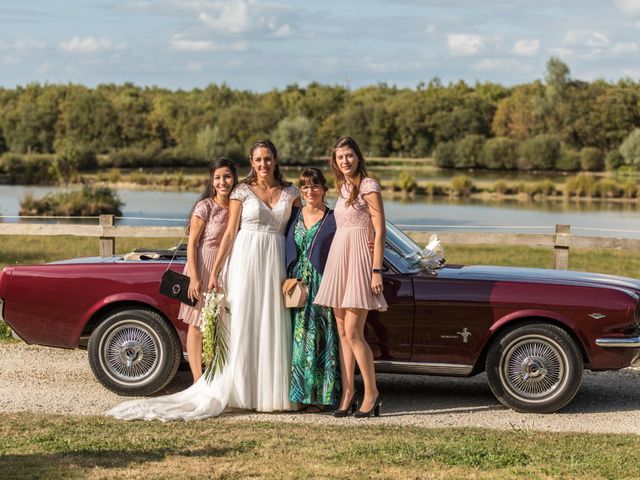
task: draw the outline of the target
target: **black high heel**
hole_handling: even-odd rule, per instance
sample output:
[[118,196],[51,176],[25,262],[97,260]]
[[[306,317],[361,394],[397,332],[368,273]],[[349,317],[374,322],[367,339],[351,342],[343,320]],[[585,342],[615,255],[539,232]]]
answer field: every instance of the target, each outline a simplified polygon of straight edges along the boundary
[[358,407],[358,401],[356,398],[356,394],[355,391],[346,409],[336,410],[333,412],[333,416],[339,418],[348,416],[355,413]]
[[382,401],[379,394],[374,402],[373,406],[370,410],[365,412],[360,410],[357,411],[352,415],[356,418],[368,418],[372,416],[379,417],[381,411]]

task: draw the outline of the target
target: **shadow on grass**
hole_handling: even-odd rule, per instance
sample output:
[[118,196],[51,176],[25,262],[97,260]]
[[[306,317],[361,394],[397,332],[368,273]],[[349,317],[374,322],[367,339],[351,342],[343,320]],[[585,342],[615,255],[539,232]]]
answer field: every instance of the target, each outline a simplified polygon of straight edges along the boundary
[[62,453],[45,453],[18,455],[6,455],[0,456],[0,470],[2,478],[53,478],[76,477],[84,471],[95,468],[114,469],[121,469],[148,462],[162,462],[169,456],[184,457],[194,457],[219,458],[240,453],[245,453],[256,448],[248,442],[242,442],[238,445],[224,448],[209,447],[195,450],[190,450],[171,448],[147,449],[137,451],[80,449]]

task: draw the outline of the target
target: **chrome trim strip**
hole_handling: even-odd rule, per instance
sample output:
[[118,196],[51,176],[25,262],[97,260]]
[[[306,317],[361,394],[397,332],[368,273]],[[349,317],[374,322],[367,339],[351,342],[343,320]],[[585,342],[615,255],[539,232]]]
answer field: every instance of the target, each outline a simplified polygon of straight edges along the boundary
[[595,344],[600,347],[606,347],[629,348],[640,348],[640,337],[617,337],[615,338],[599,338],[595,340]]
[[382,373],[396,373],[419,374],[447,375],[458,376],[462,376],[469,375],[473,369],[473,365],[441,363],[424,363],[412,362],[390,361],[375,361],[375,367],[377,372]]

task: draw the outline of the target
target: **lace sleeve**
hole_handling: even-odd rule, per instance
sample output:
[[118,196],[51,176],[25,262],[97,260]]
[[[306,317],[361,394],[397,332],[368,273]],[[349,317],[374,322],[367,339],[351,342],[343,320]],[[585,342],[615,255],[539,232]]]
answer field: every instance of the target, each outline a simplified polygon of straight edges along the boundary
[[238,200],[242,202],[245,200],[249,192],[247,191],[248,187],[246,184],[238,184],[231,193],[230,195],[230,199],[233,200]]
[[198,202],[195,207],[192,215],[196,216],[206,222],[210,216],[211,205],[207,200],[203,200]]
[[366,195],[370,193],[381,193],[381,188],[378,182],[374,178],[367,177],[361,182],[360,189],[360,195],[362,196]]
[[293,200],[300,196],[299,188],[292,184],[287,187],[289,195],[290,195]]

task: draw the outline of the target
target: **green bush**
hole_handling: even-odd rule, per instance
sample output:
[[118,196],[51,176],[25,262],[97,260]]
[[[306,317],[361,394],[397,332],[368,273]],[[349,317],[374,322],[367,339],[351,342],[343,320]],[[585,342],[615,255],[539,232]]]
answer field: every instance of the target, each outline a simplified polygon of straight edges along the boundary
[[130,172],[128,176],[127,175],[127,180],[132,183],[140,185],[148,185],[150,182],[150,175],[145,172],[141,169],[134,171]]
[[592,175],[584,174],[578,174],[578,175],[568,178],[565,183],[565,194],[570,196],[583,197],[593,197],[597,192],[597,188],[596,181]]
[[625,162],[625,164],[634,166],[636,168],[640,166],[640,128],[635,128],[637,129],[633,130],[620,146],[619,150],[623,157]]
[[8,339],[12,338],[12,334],[10,328],[4,321],[0,320],[0,339]]
[[638,195],[638,185],[636,180],[629,178],[623,183],[622,188],[622,193],[625,198],[636,198]]
[[605,166],[606,170],[611,171],[617,171],[620,167],[624,165],[624,158],[621,153],[617,150],[612,150],[606,155],[605,162]]
[[155,148],[147,148],[129,147],[116,150],[101,158],[100,163],[101,167],[137,168],[144,167],[148,167],[156,164],[156,158],[159,154],[159,150]]
[[556,169],[562,171],[566,171],[568,172],[581,170],[580,169],[581,164],[580,153],[570,148],[563,145],[561,149],[560,155],[556,163]]
[[415,193],[423,194],[431,196],[442,196],[447,194],[446,189],[441,185],[432,182],[428,182],[424,187],[418,186]]
[[49,154],[29,154],[23,155],[19,154],[7,153],[0,157],[0,168],[7,176],[10,184],[25,184],[29,185],[52,184],[56,182],[56,174],[53,165],[56,156]]
[[605,198],[616,198],[622,196],[622,187],[618,183],[611,179],[607,178],[603,178],[598,180],[596,184],[596,193],[598,197]]
[[207,166],[211,160],[200,157],[194,150],[187,147],[179,146],[161,150],[157,154],[155,166],[173,167],[194,166]]
[[225,156],[225,142],[219,127],[217,125],[212,128],[210,125],[206,125],[205,128],[199,131],[196,137],[196,144],[195,146],[198,156],[205,161],[210,162],[215,161],[217,158]]
[[497,180],[492,186],[491,190],[495,193],[502,194],[506,194],[509,192],[509,188],[507,183],[503,180]]
[[468,196],[476,189],[470,177],[463,175],[457,175],[452,178],[450,188],[450,193],[457,196]]
[[561,148],[561,144],[553,135],[539,135],[522,143],[519,149],[518,167],[522,170],[553,170],[560,158]]
[[434,159],[437,166],[441,168],[455,168],[456,150],[454,142],[444,142],[438,144],[435,150],[434,155]]
[[19,215],[41,215],[64,216],[95,216],[106,214],[121,215],[122,202],[114,191],[106,187],[95,187],[85,186],[80,190],[52,193],[46,195],[42,198],[36,200],[30,192],[26,194],[20,204]]
[[529,194],[532,196],[538,195],[551,196],[555,194],[556,192],[555,184],[549,179],[546,179],[541,181],[530,184],[529,189]]
[[580,165],[582,170],[587,171],[602,171],[604,168],[604,157],[603,153],[599,149],[592,147],[584,147],[580,152]]
[[454,164],[456,168],[470,168],[483,166],[483,150],[485,139],[483,136],[474,134],[468,134],[455,143],[455,155]]
[[278,147],[279,158],[288,164],[301,164],[303,165],[312,163],[314,159],[314,141],[316,128],[314,122],[308,118],[303,116],[298,116],[292,118],[288,117],[281,120],[274,131],[271,136]]
[[483,163],[486,168],[498,170],[511,170],[515,169],[518,156],[518,142],[512,139],[504,137],[489,138],[484,144],[483,151]]
[[397,182],[394,182],[394,186],[397,185],[400,191],[409,192],[415,192],[417,187],[417,183],[414,176],[407,171],[405,170],[400,173]]

